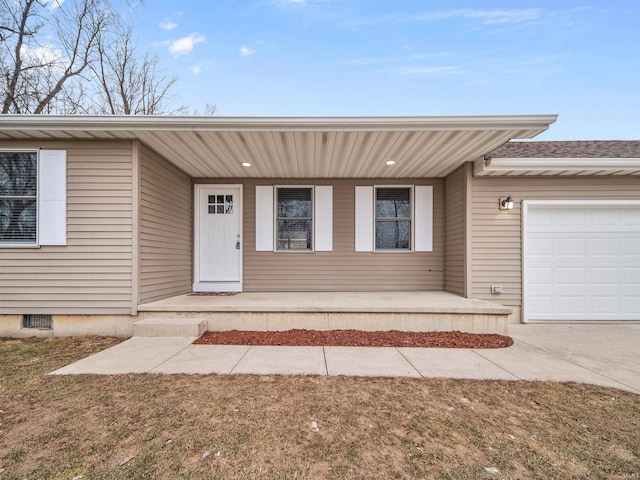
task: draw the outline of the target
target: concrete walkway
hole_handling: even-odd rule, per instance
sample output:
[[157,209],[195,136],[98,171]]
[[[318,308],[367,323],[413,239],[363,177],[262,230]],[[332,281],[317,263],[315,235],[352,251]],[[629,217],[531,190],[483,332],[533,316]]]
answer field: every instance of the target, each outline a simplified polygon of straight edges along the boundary
[[420,378],[439,377],[477,379],[573,381],[617,388],[640,394],[640,325],[511,325],[508,332],[514,341],[513,347],[502,349],[460,349],[337,347],[226,346],[192,345],[194,338],[172,337],[134,337],[118,345],[58,370],[52,374],[120,374],[133,373],[192,374],[280,374],[368,376],[402,376]]

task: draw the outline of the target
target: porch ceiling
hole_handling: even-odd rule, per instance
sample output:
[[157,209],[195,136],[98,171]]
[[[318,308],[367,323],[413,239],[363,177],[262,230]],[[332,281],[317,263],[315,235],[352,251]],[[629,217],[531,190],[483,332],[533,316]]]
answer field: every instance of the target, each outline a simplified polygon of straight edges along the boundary
[[[326,178],[333,177],[355,178],[360,177],[443,177],[466,161],[476,160],[511,139],[529,139],[546,130],[556,119],[555,115],[396,117],[205,117],[108,116],[100,117],[77,116],[1,115],[0,120],[0,140],[19,139],[139,139],[193,177],[233,178],[254,177]],[[392,159],[397,163],[390,167],[384,163]],[[252,167],[243,167],[242,162],[250,162]]]

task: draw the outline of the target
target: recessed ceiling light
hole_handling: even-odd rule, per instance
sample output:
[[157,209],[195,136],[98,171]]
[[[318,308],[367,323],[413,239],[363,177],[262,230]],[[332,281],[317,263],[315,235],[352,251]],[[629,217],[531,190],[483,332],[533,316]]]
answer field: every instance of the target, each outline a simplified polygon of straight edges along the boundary
[[397,163],[393,160],[388,160],[384,163],[386,163],[386,165],[391,166],[395,165]]
[[242,162],[242,166],[245,167],[250,167],[251,165],[251,163],[247,162]]

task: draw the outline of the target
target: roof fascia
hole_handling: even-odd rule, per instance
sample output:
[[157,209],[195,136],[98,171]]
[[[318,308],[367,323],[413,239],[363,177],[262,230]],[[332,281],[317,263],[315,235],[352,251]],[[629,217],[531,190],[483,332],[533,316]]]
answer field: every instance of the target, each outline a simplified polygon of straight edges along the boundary
[[[195,117],[163,116],[90,116],[0,115],[0,129],[5,130],[35,131],[39,130],[92,131],[96,130],[119,131],[252,131],[286,131],[291,130],[314,131],[335,131],[362,130],[369,131],[404,130],[536,130],[536,134],[547,129],[557,119],[557,115],[499,115],[477,116],[434,116],[430,117],[408,116],[366,117]],[[531,138],[527,136],[519,138]]]
[[637,172],[640,168],[640,158],[490,158],[492,159],[479,160],[475,162],[474,169],[474,175],[480,176],[492,173],[498,174],[503,173],[520,173],[536,171],[554,172],[581,171],[594,171],[592,172],[604,171]]

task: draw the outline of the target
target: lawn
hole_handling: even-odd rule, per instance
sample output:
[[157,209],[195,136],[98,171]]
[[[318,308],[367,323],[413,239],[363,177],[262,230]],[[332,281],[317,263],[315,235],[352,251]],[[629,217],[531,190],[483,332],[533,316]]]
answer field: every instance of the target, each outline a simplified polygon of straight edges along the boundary
[[326,377],[139,375],[105,376],[46,376],[48,372],[118,342],[114,339],[94,337],[16,340],[0,340],[0,479],[81,479],[344,478],[434,478],[438,479],[567,478],[640,479],[640,396],[612,389],[574,384],[509,382]]

